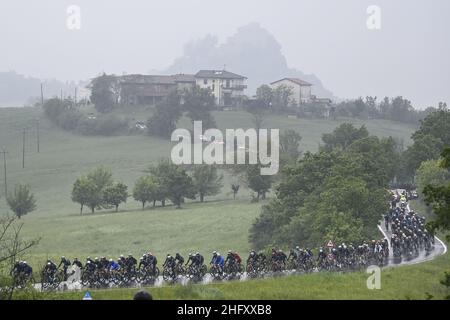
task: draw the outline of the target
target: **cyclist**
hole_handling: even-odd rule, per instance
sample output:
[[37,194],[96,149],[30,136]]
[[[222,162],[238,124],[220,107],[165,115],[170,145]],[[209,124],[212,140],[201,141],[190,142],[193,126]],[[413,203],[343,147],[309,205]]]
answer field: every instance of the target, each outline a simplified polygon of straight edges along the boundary
[[43,270],[44,277],[46,280],[52,279],[57,271],[57,265],[50,259],[48,259],[46,264]]
[[21,272],[27,277],[31,277],[33,270],[31,266],[25,261],[22,261]]
[[184,258],[178,253],[176,253],[175,260],[176,264],[180,266],[182,266],[184,262]]
[[128,271],[130,271],[136,268],[137,262],[137,260],[131,255],[133,254],[129,254],[127,258],[125,260],[125,264],[127,268]]
[[247,261],[246,265],[248,266],[249,265],[254,266],[257,260],[257,255],[255,251],[253,250],[251,250],[248,258]]
[[211,265],[219,268],[220,272],[223,272],[223,269],[225,264],[225,260],[218,252],[214,251],[213,254],[213,256],[210,263]]
[[82,264],[78,259],[79,258],[75,257],[73,262],[72,265],[72,266],[74,265],[81,269],[83,269],[83,265]]
[[196,259],[195,255],[194,255],[191,253],[189,253],[188,256],[188,258],[185,264],[185,266],[189,266],[188,267],[192,265],[195,265],[195,261]]
[[110,258],[107,266],[107,270],[112,271],[116,271],[120,270],[120,265],[112,259],[111,260]]
[[122,255],[120,255],[118,261],[118,263],[121,269],[126,269],[127,267],[127,265],[125,257]]
[[155,273],[156,271],[157,260],[156,256],[154,256],[150,251],[147,256],[147,259],[149,264],[152,268],[152,272]]
[[236,266],[236,260],[234,255],[231,250],[229,250],[227,256],[225,260],[225,264],[227,264],[227,265],[232,267]]
[[168,253],[165,261],[163,265],[164,268],[168,268],[172,274],[175,272],[176,261],[174,257],[173,257],[169,254]]
[[204,257],[198,252],[197,251],[195,256],[197,265],[200,267],[204,264]]
[[62,256],[59,265],[56,267],[59,268],[62,266],[63,266],[64,277],[64,281],[67,281],[68,276],[67,274],[67,270],[71,265],[71,264],[70,260],[66,259],[65,256]]

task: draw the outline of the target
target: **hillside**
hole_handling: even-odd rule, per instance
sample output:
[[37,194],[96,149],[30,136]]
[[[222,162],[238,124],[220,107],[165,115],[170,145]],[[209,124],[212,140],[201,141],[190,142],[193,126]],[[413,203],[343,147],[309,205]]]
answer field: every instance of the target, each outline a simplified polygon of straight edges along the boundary
[[[129,198],[127,204],[120,207],[119,214],[106,210],[100,211],[94,215],[87,213],[83,217],[79,217],[79,206],[71,201],[70,194],[73,182],[79,176],[100,165],[111,168],[115,178],[124,181],[131,191],[134,182],[152,162],[170,155],[170,145],[167,141],[143,135],[134,135],[107,137],[81,136],[60,130],[46,119],[39,108],[2,108],[0,112],[0,145],[7,148],[8,184],[11,191],[17,183],[29,183],[37,201],[37,210],[24,217],[24,235],[28,237],[40,236],[43,240],[33,253],[43,259],[47,255],[56,257],[62,254],[79,256],[109,254],[114,256],[129,250],[136,254],[150,248],[161,255],[173,250],[183,250],[184,255],[191,250],[201,250],[208,253],[213,248],[224,250],[234,248],[244,252],[248,250],[248,229],[259,211],[260,204],[250,204],[250,192],[243,187],[238,194],[239,201],[232,201],[230,185],[235,179],[225,174],[223,191],[218,195],[206,199],[211,202],[203,204],[186,204],[185,209],[175,210],[170,208],[141,211],[140,204]],[[383,120],[368,120],[340,119],[336,121],[320,119],[310,120],[273,116],[266,119],[266,127],[297,130],[303,138],[301,145],[301,150],[317,150],[323,133],[330,132],[341,123],[348,121],[358,125],[366,125],[370,133],[380,136],[392,136],[404,140],[407,146],[410,142],[409,138],[415,127]],[[218,112],[214,114],[220,128],[251,127],[250,116],[243,112]],[[132,116],[137,120],[145,120],[150,112],[144,109],[133,112],[118,110],[118,114]],[[22,169],[22,130],[28,126],[26,137],[25,169]],[[0,177],[0,213],[8,212],[3,195],[3,179]],[[36,118],[40,118],[40,154],[36,148]]]

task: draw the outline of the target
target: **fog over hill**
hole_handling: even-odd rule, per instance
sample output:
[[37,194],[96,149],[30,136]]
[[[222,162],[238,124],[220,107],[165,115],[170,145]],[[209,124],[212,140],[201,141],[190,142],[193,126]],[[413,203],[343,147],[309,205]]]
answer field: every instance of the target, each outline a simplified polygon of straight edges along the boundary
[[225,43],[219,44],[217,37],[212,35],[208,35],[198,40],[192,41],[188,43],[184,46],[183,55],[175,60],[174,63],[163,73],[194,73],[201,69],[220,69],[225,68],[230,71],[246,76],[248,85],[247,94],[252,96],[255,92],[257,87],[262,84],[266,84],[285,77],[298,77],[315,85],[312,88],[313,94],[322,97],[333,97],[332,92],[325,88],[320,79],[315,74],[305,74],[301,71],[296,69],[290,68],[286,59],[282,53],[282,48],[279,42],[266,30],[257,23],[251,23],[238,29],[236,33],[227,39]]

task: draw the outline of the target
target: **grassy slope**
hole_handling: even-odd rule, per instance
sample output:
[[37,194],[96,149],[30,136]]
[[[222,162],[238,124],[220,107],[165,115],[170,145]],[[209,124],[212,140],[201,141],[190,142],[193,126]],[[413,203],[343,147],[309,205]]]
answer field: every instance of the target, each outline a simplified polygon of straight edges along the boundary
[[[179,211],[170,209],[140,212],[140,205],[130,198],[119,214],[103,211],[93,216],[79,217],[79,206],[70,201],[70,193],[73,182],[77,177],[101,164],[111,168],[115,178],[122,180],[131,187],[147,166],[158,159],[170,155],[170,144],[165,140],[144,136],[88,137],[72,134],[58,129],[47,120],[39,108],[0,108],[0,145],[8,148],[8,173],[9,191],[13,190],[14,184],[21,182],[30,184],[38,203],[38,209],[22,219],[25,223],[24,235],[29,237],[42,236],[42,242],[36,249],[34,259],[62,255],[114,255],[131,251],[136,254],[150,248],[160,255],[176,249],[185,253],[196,248],[205,252],[215,248],[222,250],[231,248],[246,252],[248,248],[248,228],[258,212],[258,205],[249,204],[248,190],[242,189],[239,195],[241,202],[225,201],[201,205],[189,204],[187,208]],[[270,116],[265,123],[266,127],[297,130],[303,137],[301,149],[313,151],[317,149],[323,133],[330,132],[343,121],[350,121],[357,125],[365,124],[371,133],[382,136],[390,135],[403,139],[407,145],[414,127],[382,120],[370,120],[366,121],[343,119],[337,121],[323,120],[290,119],[279,116]],[[251,117],[243,112],[219,112],[215,114],[219,128],[251,128]],[[21,128],[29,126],[26,142],[26,169],[21,168]],[[143,109],[129,112],[122,110],[117,113],[135,120],[145,120],[150,111]],[[32,121],[40,117],[41,153],[36,153],[36,130]],[[223,193],[211,199],[230,199],[229,184],[232,178],[226,175]],[[3,196],[0,200],[0,212],[8,211]],[[182,119],[180,123],[187,126],[187,119]],[[1,197],[4,189],[1,183],[0,192]]]
[[260,204],[251,204],[247,201],[218,201],[202,204],[196,203],[188,204],[182,209],[175,209],[171,207],[153,209],[149,210],[113,213],[101,213],[83,216],[76,215],[56,217],[42,217],[24,225],[23,233],[28,235],[43,236],[40,244],[33,249],[33,255],[30,261],[42,264],[42,260],[48,256],[58,259],[62,254],[71,257],[77,256],[81,258],[105,255],[117,258],[121,254],[131,253],[138,255],[150,250],[161,259],[169,252],[173,254],[176,249],[183,255],[198,249],[209,257],[210,252],[217,250],[224,252],[229,249],[235,249],[245,253],[249,251],[247,236],[249,227],[259,212]]
[[[8,163],[8,179],[10,192],[17,183],[29,183],[38,200],[38,209],[25,219],[31,220],[40,216],[72,214],[77,213],[79,207],[70,201],[70,193],[73,182],[78,176],[102,164],[112,169],[115,177],[132,186],[134,182],[148,165],[162,157],[169,157],[171,146],[166,140],[145,136],[89,137],[72,134],[55,128],[43,115],[38,108],[0,108],[0,146],[6,146],[9,152],[7,159]],[[349,121],[359,125],[365,124],[371,133],[381,136],[389,135],[403,139],[406,144],[410,143],[409,137],[415,127],[383,120],[373,120],[363,121],[351,119],[342,119],[337,121],[323,120],[290,119],[279,116],[271,116],[266,121],[265,126],[275,128],[297,130],[303,137],[301,145],[302,150],[316,150],[321,140],[321,135],[326,132],[330,132],[342,122]],[[251,126],[251,118],[244,112],[219,112],[215,114],[219,128],[246,128]],[[41,153],[36,153],[36,130],[32,120],[37,118],[41,118]],[[25,125],[29,127],[26,142],[26,167],[22,170],[22,129]],[[131,111],[128,116],[137,120],[145,120],[146,110],[137,110],[134,115]],[[136,209],[139,205],[131,199],[124,209]],[[217,198],[230,198],[228,185]],[[0,213],[6,209],[5,202],[0,200]],[[181,120],[182,125],[189,124],[185,118]],[[3,188],[0,187],[0,196],[3,196]],[[227,176],[226,183],[231,180]],[[124,110],[117,113],[123,114]]]

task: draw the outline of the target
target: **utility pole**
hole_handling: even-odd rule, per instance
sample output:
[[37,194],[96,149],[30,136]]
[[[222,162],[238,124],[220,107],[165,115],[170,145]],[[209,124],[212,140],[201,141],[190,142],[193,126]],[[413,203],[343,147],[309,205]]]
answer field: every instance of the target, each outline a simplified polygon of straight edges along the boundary
[[22,163],[22,167],[25,168],[25,140],[26,132],[26,128],[24,128],[23,131],[23,149],[22,147],[23,154],[22,161],[23,159]]
[[41,106],[45,105],[44,104],[43,89],[43,84],[42,82],[40,86],[41,92]]
[[39,130],[40,126],[39,128],[40,122],[38,117],[36,120],[36,124],[37,140],[37,152],[40,153],[40,132]]
[[77,87],[75,87],[74,92],[74,103],[76,106],[77,102]]
[[4,183],[5,195],[5,199],[7,196],[7,171],[6,154],[7,152],[5,148],[3,146],[1,153],[3,154],[4,170]]

